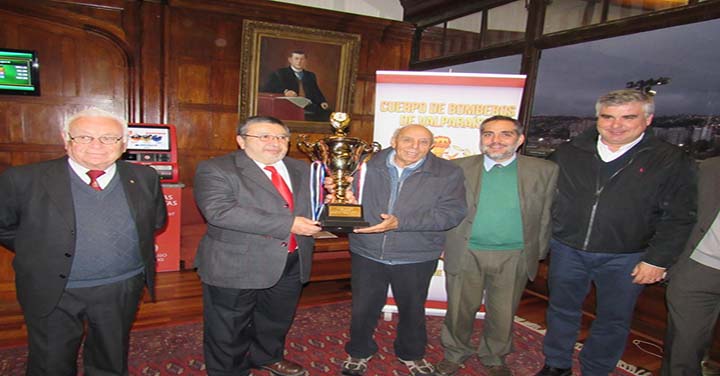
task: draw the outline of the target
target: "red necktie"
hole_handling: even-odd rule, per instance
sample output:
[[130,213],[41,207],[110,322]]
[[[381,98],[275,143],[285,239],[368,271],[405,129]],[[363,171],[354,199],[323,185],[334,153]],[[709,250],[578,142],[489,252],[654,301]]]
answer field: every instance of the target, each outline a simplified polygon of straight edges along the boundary
[[[264,169],[271,172],[271,179],[273,184],[285,201],[286,201],[288,209],[292,213],[294,209],[294,205],[293,196],[288,186],[282,177],[278,172],[274,166],[266,166]],[[294,234],[290,233],[290,239],[288,245],[288,252],[294,252],[297,247],[297,242]]]
[[96,179],[105,174],[105,171],[101,170],[90,170],[86,172],[89,177],[90,177],[90,181],[89,185],[94,189],[98,191],[99,191],[103,190]]

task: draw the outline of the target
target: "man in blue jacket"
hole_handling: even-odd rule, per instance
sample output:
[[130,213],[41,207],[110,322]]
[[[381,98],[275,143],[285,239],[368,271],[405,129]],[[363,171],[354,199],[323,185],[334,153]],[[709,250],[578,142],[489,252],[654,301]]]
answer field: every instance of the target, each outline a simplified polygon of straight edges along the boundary
[[636,300],[645,285],[662,281],[666,270],[682,250],[695,221],[697,191],[694,162],[678,148],[660,140],[647,130],[653,119],[654,103],[652,96],[640,91],[625,89],[611,92],[599,98],[596,104],[597,120],[596,128],[560,146],[550,159],[559,165],[558,191],[553,208],[553,234],[548,285],[550,293],[547,315],[547,333],[544,340],[545,365],[537,376],[569,376],[575,342],[579,332],[583,302],[593,283],[597,293],[596,316],[580,354],[581,371],[584,376],[608,375],[614,369],[624,350]]
[[412,375],[433,375],[434,367],[424,359],[427,338],[424,306],[430,281],[445,243],[445,232],[460,223],[466,215],[464,179],[461,169],[454,164],[429,153],[433,145],[433,134],[422,125],[408,125],[397,130],[391,141],[391,147],[380,152],[369,161],[362,193],[365,217],[370,223],[370,227],[356,230],[350,237],[352,276],[352,315],[350,339],[345,348],[349,356],[342,366],[342,373],[346,375],[363,375],[367,369],[367,363],[378,350],[373,334],[390,285],[399,311],[399,320],[394,349],[397,356],[408,368]]

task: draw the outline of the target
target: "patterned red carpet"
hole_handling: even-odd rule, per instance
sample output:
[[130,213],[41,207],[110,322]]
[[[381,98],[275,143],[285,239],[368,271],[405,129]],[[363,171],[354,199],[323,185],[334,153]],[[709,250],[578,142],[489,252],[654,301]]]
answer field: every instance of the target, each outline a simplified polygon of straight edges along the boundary
[[[287,341],[287,358],[298,362],[307,367],[311,375],[340,375],[340,365],[345,357],[343,347],[348,335],[350,310],[350,303],[338,303],[302,309],[298,314]],[[205,375],[202,351],[202,323],[186,324],[132,332],[130,355],[130,375]],[[515,352],[508,356],[507,363],[516,376],[533,375],[542,365],[541,341],[543,335],[531,328],[533,323],[524,323],[520,319],[515,326]],[[368,376],[408,375],[407,370],[395,357],[392,350],[397,316],[393,314],[393,320],[389,322],[380,319],[376,337],[380,350],[369,364]],[[24,375],[26,347],[0,349],[0,375]],[[442,348],[439,342],[439,335],[442,324],[442,317],[427,317],[429,343],[427,358],[434,363],[442,359]],[[484,367],[473,357],[457,375],[486,375]],[[632,375],[632,373],[617,369],[615,375]],[[270,375],[264,371],[254,371],[255,376]],[[476,328],[482,328],[482,320],[476,320]]]

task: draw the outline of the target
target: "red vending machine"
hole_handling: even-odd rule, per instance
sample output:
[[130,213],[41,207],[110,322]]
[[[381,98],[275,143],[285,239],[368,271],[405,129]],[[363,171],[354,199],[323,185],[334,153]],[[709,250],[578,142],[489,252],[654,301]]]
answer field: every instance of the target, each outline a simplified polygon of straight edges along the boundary
[[127,161],[149,166],[155,169],[159,174],[168,212],[168,222],[165,230],[156,236],[156,246],[157,271],[177,271],[180,267],[181,190],[184,186],[179,183],[177,156],[177,144],[175,126],[168,124],[151,124],[135,123],[128,126],[129,135],[127,149],[122,158]]

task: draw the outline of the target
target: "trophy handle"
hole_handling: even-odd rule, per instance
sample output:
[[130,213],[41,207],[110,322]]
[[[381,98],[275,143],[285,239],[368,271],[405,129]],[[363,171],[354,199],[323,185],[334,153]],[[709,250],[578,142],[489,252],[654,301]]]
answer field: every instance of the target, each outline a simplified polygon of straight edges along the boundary
[[359,163],[366,163],[375,153],[379,152],[382,148],[380,144],[376,141],[369,144],[365,143],[362,151],[364,152],[364,156],[362,157],[362,161]]
[[326,165],[328,161],[329,152],[328,147],[324,141],[322,140],[312,144],[307,142],[308,136],[304,134],[298,136],[297,146],[299,150],[307,155],[313,161],[318,161]]
[[307,142],[307,138],[308,136],[304,134],[302,134],[298,136],[298,140],[297,144],[298,148],[302,152],[306,154],[312,158],[313,153],[312,150],[312,146]]

